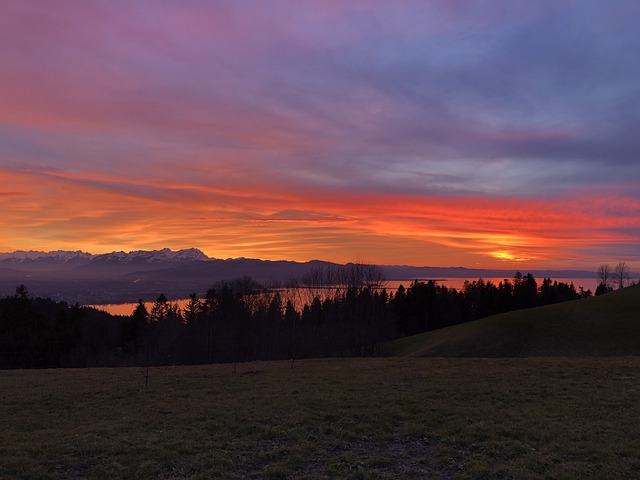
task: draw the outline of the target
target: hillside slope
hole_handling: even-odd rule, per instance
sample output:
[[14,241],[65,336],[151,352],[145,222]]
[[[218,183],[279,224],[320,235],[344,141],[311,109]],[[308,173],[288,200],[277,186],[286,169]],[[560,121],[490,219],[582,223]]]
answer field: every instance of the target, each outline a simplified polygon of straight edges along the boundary
[[597,297],[543,307],[506,313],[451,327],[397,340],[389,344],[387,350],[390,355],[461,357],[518,357],[541,356],[595,356],[640,355],[640,286],[633,286]]

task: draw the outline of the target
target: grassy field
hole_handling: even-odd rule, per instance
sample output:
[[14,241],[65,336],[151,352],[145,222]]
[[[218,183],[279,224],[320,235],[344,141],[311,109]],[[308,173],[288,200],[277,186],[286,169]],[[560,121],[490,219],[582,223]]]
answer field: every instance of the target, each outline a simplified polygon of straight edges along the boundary
[[596,358],[447,359],[423,358],[333,359],[295,362],[253,363],[240,365],[235,375],[231,365],[153,368],[146,389],[141,369],[115,369],[0,371],[0,478],[272,478],[365,478],[461,478],[573,479],[578,478],[640,478],[640,358],[632,357]]
[[640,286],[633,286],[601,296],[526,310],[514,311],[443,329],[403,338],[391,343],[387,352],[392,355],[474,357],[583,356],[640,355]]

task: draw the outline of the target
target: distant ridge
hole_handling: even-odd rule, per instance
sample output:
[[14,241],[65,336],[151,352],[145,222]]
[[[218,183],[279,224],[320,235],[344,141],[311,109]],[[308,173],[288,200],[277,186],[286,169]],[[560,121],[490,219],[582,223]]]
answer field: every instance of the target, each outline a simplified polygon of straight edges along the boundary
[[[184,298],[193,292],[203,295],[215,282],[241,276],[249,276],[268,285],[285,284],[293,278],[300,278],[312,269],[336,267],[340,264],[318,260],[305,262],[264,260],[247,258],[223,259],[210,258],[196,247],[174,251],[168,248],[157,250],[137,250],[128,252],[120,251],[97,255],[81,251],[18,251],[11,253],[0,253],[0,296],[13,294],[17,285],[24,283],[32,294],[75,303],[118,303],[135,301],[139,299],[154,300],[161,292],[171,299]],[[443,280],[454,278],[484,278],[513,279],[515,270],[485,269],[474,269],[462,267],[425,267],[394,265],[379,265],[388,281]],[[522,274],[531,273],[539,280],[545,277],[558,278],[595,278],[595,272],[583,270],[523,270]]]
[[[231,262],[237,265],[244,262],[254,265],[261,262],[266,265],[271,263],[307,265],[338,265],[334,263],[318,260],[312,260],[308,262],[299,262],[284,260],[265,260],[246,258],[239,258],[222,260],[209,257],[197,248],[191,248],[174,251],[168,248],[157,250],[136,250],[128,252],[118,251],[102,254],[93,254],[81,251],[64,251],[60,250],[48,252],[40,251],[26,251],[20,250],[10,253],[0,253],[0,264],[32,263],[87,264],[150,264],[215,261],[220,262]],[[440,279],[449,277],[458,278],[512,278],[516,270],[494,269],[478,269],[462,267],[442,267],[395,265],[380,265],[388,280],[425,279]],[[586,270],[531,270],[523,268],[521,273],[530,273],[537,278],[549,277],[556,278],[595,278],[595,272]]]

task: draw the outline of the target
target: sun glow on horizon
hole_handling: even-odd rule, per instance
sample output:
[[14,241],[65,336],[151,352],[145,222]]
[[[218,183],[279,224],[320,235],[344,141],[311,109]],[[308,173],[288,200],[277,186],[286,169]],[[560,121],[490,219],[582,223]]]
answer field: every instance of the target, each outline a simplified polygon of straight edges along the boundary
[[[610,234],[618,225],[640,223],[637,214],[632,208],[612,218],[608,213],[610,199],[599,201],[593,197],[582,207],[580,201],[563,199],[545,201],[520,199],[506,204],[500,199],[466,197],[444,201],[437,197],[408,195],[380,196],[336,190],[326,198],[315,192],[305,196],[297,191],[283,189],[277,196],[271,194],[271,184],[234,197],[230,190],[221,198],[217,191],[196,190],[198,196],[177,196],[173,188],[141,180],[120,183],[117,178],[94,176],[90,182],[82,175],[51,175],[29,171],[0,172],[3,181],[16,187],[22,194],[0,196],[5,224],[12,226],[0,241],[0,250],[80,250],[96,253],[138,250],[199,248],[210,257],[305,261],[317,259],[343,263],[366,256],[372,263],[443,266],[460,265],[489,268],[499,261],[501,266],[528,264],[532,268],[569,267],[594,268],[601,263],[617,261],[616,257],[606,257],[607,244],[618,240]],[[563,210],[571,205],[569,222]],[[571,252],[580,247],[580,255]],[[625,258],[631,266],[634,258]]]
[[533,261],[537,258],[532,256],[526,257],[520,256],[508,251],[503,250],[499,251],[490,252],[491,256],[499,260],[504,261],[519,262],[519,263],[527,261]]
[[[354,192],[345,189],[299,191],[295,186],[281,183],[276,195],[272,184],[254,185],[252,192],[196,188],[182,183],[179,193],[173,184],[164,185],[156,181],[121,179],[115,175],[51,174],[30,170],[0,171],[0,181],[20,193],[0,196],[5,232],[0,241],[0,250],[81,250],[97,253],[149,249],[198,247],[209,256],[217,258],[255,258],[302,261],[318,259],[342,263],[365,257],[374,263],[441,266],[464,265],[490,268],[496,263],[529,264],[533,267],[570,266],[582,268],[618,260],[607,256],[607,245],[614,241],[631,249],[640,239],[628,227],[640,224],[640,201],[627,197],[590,197],[588,203],[569,198],[544,201],[513,198],[508,204],[501,198],[462,196],[445,200],[435,196]],[[630,266],[637,257],[625,256]],[[614,236],[616,228],[629,233]]]

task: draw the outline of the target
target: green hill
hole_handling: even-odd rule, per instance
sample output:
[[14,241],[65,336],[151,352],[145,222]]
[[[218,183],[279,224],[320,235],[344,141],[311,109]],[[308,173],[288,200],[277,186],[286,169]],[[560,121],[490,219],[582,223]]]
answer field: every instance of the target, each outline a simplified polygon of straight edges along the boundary
[[640,284],[597,297],[526,310],[514,311],[447,328],[397,340],[389,344],[387,351],[390,355],[462,357],[519,357],[542,356],[595,356],[640,355]]

